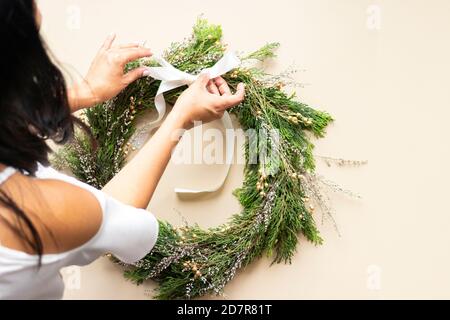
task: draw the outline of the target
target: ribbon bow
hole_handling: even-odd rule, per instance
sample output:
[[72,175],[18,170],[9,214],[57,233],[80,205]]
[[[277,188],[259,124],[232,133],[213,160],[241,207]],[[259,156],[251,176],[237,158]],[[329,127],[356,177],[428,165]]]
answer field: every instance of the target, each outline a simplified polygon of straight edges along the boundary
[[[174,89],[185,85],[189,85],[196,81],[199,75],[193,75],[177,69],[161,57],[155,57],[155,59],[160,65],[160,67],[149,67],[148,72],[150,77],[162,81],[155,97],[155,106],[158,113],[157,119],[150,123],[140,130],[133,140],[133,144],[138,147],[146,137],[141,137],[139,144],[136,140],[139,138],[140,133],[144,131],[148,131],[159,124],[163,118],[166,112],[166,102],[164,98],[164,93]],[[228,52],[213,66],[202,70],[200,74],[207,73],[211,79],[223,75],[239,66],[241,62],[237,56],[232,53]],[[226,163],[227,168],[219,183],[212,187],[204,190],[196,190],[179,188],[175,188],[175,193],[200,193],[217,191],[223,184],[227,176],[230,169],[232,160],[234,153],[234,135],[230,140],[227,133]],[[232,121],[228,112],[225,112],[221,120],[226,130],[233,129]]]

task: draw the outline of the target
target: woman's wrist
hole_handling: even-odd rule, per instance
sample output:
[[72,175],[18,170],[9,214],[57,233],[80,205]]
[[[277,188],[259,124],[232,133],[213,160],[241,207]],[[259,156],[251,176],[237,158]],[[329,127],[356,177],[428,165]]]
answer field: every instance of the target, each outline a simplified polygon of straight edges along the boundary
[[192,123],[187,118],[185,112],[181,112],[179,105],[174,105],[171,112],[168,115],[166,120],[168,120],[178,129],[188,130],[192,127]]
[[74,85],[68,89],[68,95],[69,105],[73,113],[74,112],[86,108],[91,107],[101,102],[96,96],[92,90],[87,83],[79,83]]

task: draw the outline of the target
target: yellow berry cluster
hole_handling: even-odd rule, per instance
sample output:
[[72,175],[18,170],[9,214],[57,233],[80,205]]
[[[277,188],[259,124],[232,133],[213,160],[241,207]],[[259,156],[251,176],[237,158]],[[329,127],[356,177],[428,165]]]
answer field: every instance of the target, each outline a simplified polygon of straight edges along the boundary
[[303,179],[305,178],[304,175],[303,175],[299,173],[294,172],[290,174],[290,177],[294,179],[304,180]]
[[240,75],[238,74],[244,75],[250,77],[251,75],[251,71],[249,69],[243,68],[239,68],[241,69],[236,69],[231,73],[230,77],[234,79],[235,79]]
[[[179,244],[184,244],[184,243],[187,239],[186,234],[188,231],[188,227],[181,227],[174,230],[178,233],[182,232],[181,233]],[[193,233],[189,236],[194,239],[198,238],[198,235],[194,233]]]
[[124,153],[126,157],[129,153],[130,149],[134,151],[135,149],[136,148],[132,147],[130,142],[127,142],[126,145],[124,152]]
[[259,169],[260,176],[258,182],[256,183],[256,187],[258,191],[259,191],[261,196],[265,196],[266,194],[264,190],[269,186],[268,182],[265,180],[267,180],[267,176],[266,173],[263,172],[262,168]]
[[[216,46],[221,48],[218,48],[223,51],[225,51],[227,48],[227,44],[223,44],[220,40],[217,40],[215,43]],[[212,35],[208,35],[207,38],[208,40],[212,40],[213,38],[213,36]]]
[[137,113],[136,108],[135,98],[133,97],[134,96],[130,97],[130,107],[131,117],[130,117],[132,121],[135,117],[136,113]]
[[[311,214],[312,213],[313,213],[315,209],[313,205],[313,204],[310,203],[308,206],[308,208]],[[309,202],[309,197],[302,197],[302,199],[305,204]]]
[[292,123],[297,124],[301,122],[309,126],[313,124],[313,122],[311,118],[306,117],[299,113],[294,114],[296,115],[290,115],[286,118]]
[[314,208],[313,204],[312,204],[308,202],[310,201],[309,197],[305,197],[307,196],[303,197],[302,198],[302,199],[305,204],[309,203],[309,206],[308,204],[308,208],[311,213],[313,212],[315,208]]
[[178,54],[174,56],[174,60],[178,62],[184,57],[184,52],[180,51],[181,52],[177,53]]
[[283,82],[279,82],[275,84],[275,86],[278,90],[282,90],[284,88],[285,84]]
[[[314,213],[314,209],[315,209],[313,205],[313,204],[310,203],[307,207],[308,210],[310,214]],[[308,204],[309,201],[309,197],[302,197],[302,200],[305,205]],[[300,214],[300,218],[302,218],[305,216],[302,214]]]
[[187,261],[183,263],[183,267],[188,270],[190,269],[194,274],[194,276],[196,279],[201,277],[202,275],[201,271],[200,271],[198,266],[196,262],[188,261]]
[[221,232],[225,232],[231,229],[232,228],[228,225],[224,226],[226,225],[222,226],[221,229],[219,226],[219,231]]

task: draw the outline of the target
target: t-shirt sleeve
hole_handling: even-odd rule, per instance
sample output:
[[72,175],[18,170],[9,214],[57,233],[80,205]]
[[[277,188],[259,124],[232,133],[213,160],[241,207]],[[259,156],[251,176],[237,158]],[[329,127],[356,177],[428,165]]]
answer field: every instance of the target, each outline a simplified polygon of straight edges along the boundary
[[88,257],[97,256],[106,253],[111,253],[123,262],[130,264],[135,262],[141,259],[152,250],[157,240],[159,229],[159,223],[152,213],[146,210],[127,205],[117,200],[106,193],[76,179],[59,172],[50,167],[46,167],[39,164],[36,176],[42,178],[59,179],[86,189],[94,194],[100,203],[103,213],[103,218],[101,226],[96,236],[83,246],[83,252]]
[[159,230],[159,225],[157,220],[152,213],[146,210],[133,207],[122,203],[110,196],[102,192],[104,196],[104,212],[102,225],[93,245],[98,250],[110,253],[122,261],[129,264],[133,263],[141,259],[150,252],[156,243]]

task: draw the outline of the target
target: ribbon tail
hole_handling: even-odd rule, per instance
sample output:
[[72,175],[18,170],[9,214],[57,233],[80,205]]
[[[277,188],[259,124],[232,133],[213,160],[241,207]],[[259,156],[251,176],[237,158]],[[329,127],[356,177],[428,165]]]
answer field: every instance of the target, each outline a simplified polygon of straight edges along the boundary
[[231,118],[228,112],[225,112],[221,120],[225,128],[226,136],[226,168],[223,173],[220,179],[216,184],[211,187],[206,189],[202,189],[198,190],[185,188],[174,188],[175,193],[180,194],[194,194],[209,193],[214,192],[218,190],[222,187],[225,182],[230,170],[234,155],[235,144],[234,133],[234,129]]
[[[177,69],[161,57],[156,57],[157,62],[162,66],[148,68],[150,74],[149,75],[156,79],[161,80],[161,84],[155,97],[155,106],[158,113],[157,119],[149,123],[137,131],[131,141],[134,147],[140,148],[144,142],[148,139],[150,131],[160,124],[166,112],[166,105],[164,93],[181,86],[191,84],[198,77],[181,71]],[[209,192],[214,192],[221,188],[227,177],[230,169],[234,154],[234,148],[235,144],[233,126],[229,113],[225,112],[222,118],[222,122],[226,130],[226,168],[220,180],[217,184],[210,188],[202,190],[197,190],[181,188],[175,188],[175,192],[179,194],[193,194]],[[203,70],[202,72],[208,73],[211,78],[215,78],[224,74],[239,66],[240,62],[239,58],[235,55],[231,53],[226,53],[213,67]],[[232,133],[231,140],[228,133]]]

